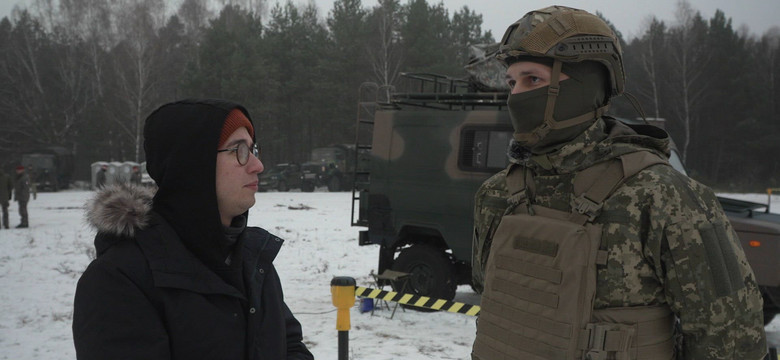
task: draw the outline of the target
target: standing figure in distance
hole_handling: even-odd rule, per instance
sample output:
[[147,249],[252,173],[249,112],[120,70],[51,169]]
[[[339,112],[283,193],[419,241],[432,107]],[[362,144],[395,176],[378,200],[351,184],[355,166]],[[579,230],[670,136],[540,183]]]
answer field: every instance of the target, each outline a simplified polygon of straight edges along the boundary
[[19,225],[15,228],[29,228],[27,206],[30,196],[30,178],[25,172],[24,166],[16,166],[16,177],[14,183],[14,200],[18,202],[18,207],[21,220]]
[[509,150],[510,165],[484,183],[475,196],[475,288],[480,288],[484,268],[484,289],[472,358],[481,360],[668,359],[762,359],[766,352],[761,295],[736,235],[712,190],[673,169],[668,163],[670,137],[662,130],[648,125],[626,126],[605,114],[611,98],[624,92],[623,55],[616,35],[603,20],[585,11],[553,5],[527,14],[507,29],[496,57],[506,65],[506,80],[511,89],[508,104],[515,135]]
[[99,190],[105,187],[107,180],[107,175],[108,165],[104,164],[100,166],[100,168],[96,175],[96,181],[95,186],[97,190]]
[[186,100],[162,105],[145,120],[144,145],[148,171],[158,188],[155,194],[150,188],[124,183],[106,187],[97,193],[88,208],[87,219],[97,230],[95,241],[97,258],[90,264],[79,280],[74,301],[73,336],[78,359],[181,359],[285,359],[308,360],[314,358],[302,341],[302,328],[284,301],[281,283],[273,263],[284,241],[261,228],[247,226],[248,210],[254,205],[259,173],[264,170],[255,137],[255,128],[246,109],[238,104],[217,100]]
[[14,184],[10,177],[4,170],[5,169],[0,168],[0,206],[2,209],[2,222],[0,226],[6,229],[9,229],[9,203],[11,199],[14,187]]

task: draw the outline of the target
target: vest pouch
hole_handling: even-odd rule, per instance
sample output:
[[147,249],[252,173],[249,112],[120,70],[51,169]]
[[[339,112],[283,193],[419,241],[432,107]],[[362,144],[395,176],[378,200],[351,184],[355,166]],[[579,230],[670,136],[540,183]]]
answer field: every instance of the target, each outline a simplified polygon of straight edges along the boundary
[[493,244],[486,268],[487,281],[482,300],[482,310],[477,328],[478,336],[474,349],[475,357],[487,359],[581,359],[583,352],[579,345],[581,330],[590,322],[595,294],[596,280],[595,264],[601,232],[600,225],[591,224],[581,225],[567,220],[571,214],[534,205],[534,215],[519,213],[504,216],[493,237]]

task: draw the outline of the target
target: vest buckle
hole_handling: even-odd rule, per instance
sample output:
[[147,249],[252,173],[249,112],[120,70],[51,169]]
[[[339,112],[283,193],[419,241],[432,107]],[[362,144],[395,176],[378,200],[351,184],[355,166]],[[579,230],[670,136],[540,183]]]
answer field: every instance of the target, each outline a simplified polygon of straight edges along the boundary
[[607,336],[608,327],[597,324],[591,323],[586,325],[586,330],[588,334],[587,347],[583,356],[583,360],[607,360],[608,351],[605,350],[606,334]]
[[588,221],[593,221],[599,214],[604,203],[598,203],[586,197],[584,193],[578,197],[573,199],[571,204],[574,211],[580,214],[588,216]]
[[584,354],[584,360],[607,360],[607,351],[599,350],[591,350]]

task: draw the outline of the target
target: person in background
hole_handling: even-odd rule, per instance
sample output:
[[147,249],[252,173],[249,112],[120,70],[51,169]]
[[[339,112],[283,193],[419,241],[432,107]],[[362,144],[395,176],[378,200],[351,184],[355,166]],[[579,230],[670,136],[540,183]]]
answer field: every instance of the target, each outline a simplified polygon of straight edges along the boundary
[[261,228],[247,226],[248,210],[254,205],[259,173],[264,170],[255,136],[255,127],[245,107],[231,102],[219,100],[184,100],[161,106],[146,119],[144,130],[144,147],[149,175],[156,181],[157,190],[125,183],[109,186],[98,192],[88,205],[87,219],[97,230],[95,244],[97,257],[79,279],[75,295],[72,330],[77,359],[187,359],[287,359],[308,360],[314,358],[303,342],[302,328],[284,301],[281,283],[273,262],[283,243],[282,239]]
[[15,227],[17,228],[29,228],[27,206],[30,196],[30,178],[25,172],[25,167],[21,165],[16,167],[16,177],[14,183],[14,199],[18,204],[19,213],[21,218],[20,224]]
[[139,166],[133,166],[130,178],[130,182],[135,185],[139,185],[141,184],[142,176],[141,171]]
[[11,199],[14,187],[14,183],[9,176],[4,170],[5,169],[0,168],[0,206],[2,209],[2,222],[0,225],[1,228],[9,229],[9,203]]

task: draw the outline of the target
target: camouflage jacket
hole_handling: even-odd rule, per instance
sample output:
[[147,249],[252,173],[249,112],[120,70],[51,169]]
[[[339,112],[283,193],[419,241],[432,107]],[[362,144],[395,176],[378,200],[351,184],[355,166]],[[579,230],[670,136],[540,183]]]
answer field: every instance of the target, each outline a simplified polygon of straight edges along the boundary
[[[597,267],[597,290],[594,305],[595,309],[667,304],[679,319],[682,338],[681,359],[761,359],[766,351],[766,340],[763,327],[762,300],[757,284],[737,237],[713,192],[708,188],[666,165],[654,165],[643,170],[620,186],[604,203],[602,212],[594,221],[603,224],[603,234],[600,247],[608,252],[607,265]],[[539,156],[530,156],[510,150],[511,161],[527,168],[533,176],[534,190],[529,196],[531,203],[571,212],[573,174],[592,165],[641,148],[668,154],[669,138],[662,130],[655,136],[638,135],[630,128],[609,118],[598,121],[581,135],[555,152]],[[476,194],[474,215],[473,274],[475,288],[482,290],[484,271],[493,235],[506,208],[505,169],[485,181]]]

